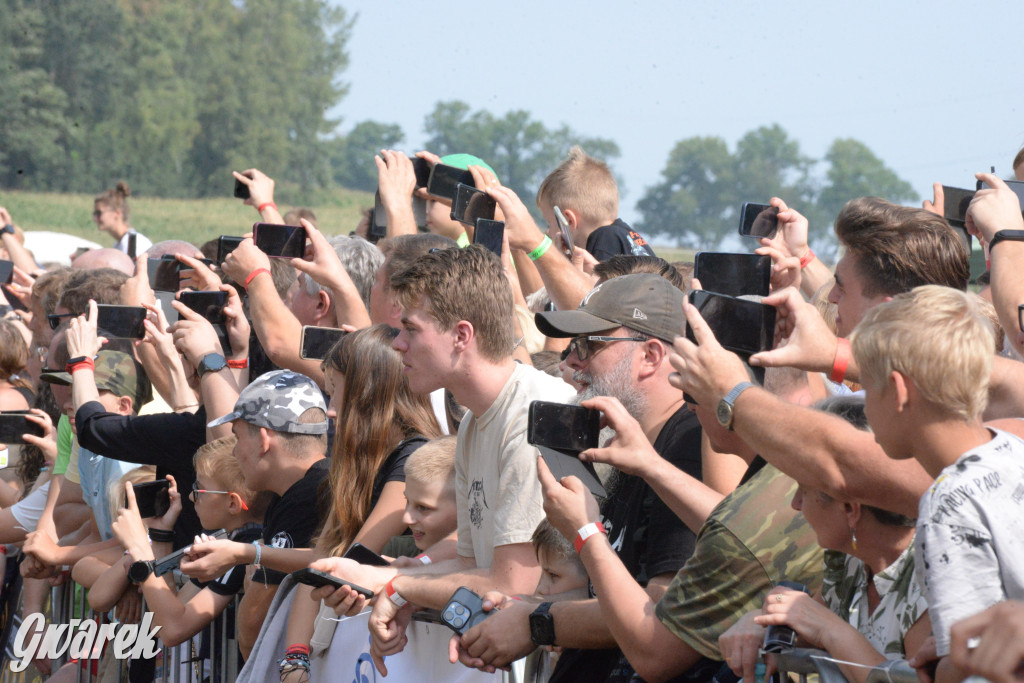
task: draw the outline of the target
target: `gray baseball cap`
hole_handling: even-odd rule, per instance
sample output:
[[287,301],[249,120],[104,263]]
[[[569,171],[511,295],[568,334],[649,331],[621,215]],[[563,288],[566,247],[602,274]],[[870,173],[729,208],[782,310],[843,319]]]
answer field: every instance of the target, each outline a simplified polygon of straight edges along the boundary
[[573,337],[592,334],[624,326],[665,341],[671,344],[676,336],[683,334],[685,320],[683,312],[684,293],[658,274],[642,273],[616,277],[599,284],[586,295],[575,311],[553,311],[537,313],[535,319],[538,329],[548,337]]
[[250,383],[240,394],[232,412],[208,423],[207,427],[211,428],[240,419],[254,425],[276,431],[299,434],[326,434],[328,427],[327,420],[316,423],[299,423],[300,416],[308,409],[319,408],[326,414],[326,406],[321,392],[317,385],[307,376],[288,370],[278,370],[263,374]]

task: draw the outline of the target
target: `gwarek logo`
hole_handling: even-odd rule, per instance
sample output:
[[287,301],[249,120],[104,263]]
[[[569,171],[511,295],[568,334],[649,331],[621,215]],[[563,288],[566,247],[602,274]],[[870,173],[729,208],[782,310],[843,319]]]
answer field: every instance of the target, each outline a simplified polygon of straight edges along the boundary
[[44,629],[45,617],[40,613],[32,613],[22,623],[15,637],[13,651],[18,660],[11,663],[11,670],[16,673],[24,671],[34,655],[41,658],[56,659],[67,653],[70,659],[84,659],[98,657],[105,643],[111,642],[115,658],[120,660],[156,657],[159,649],[155,637],[161,626],[151,628],[152,612],[146,612],[140,625],[132,624],[104,624],[100,626],[93,620],[71,619],[69,624],[51,624]]

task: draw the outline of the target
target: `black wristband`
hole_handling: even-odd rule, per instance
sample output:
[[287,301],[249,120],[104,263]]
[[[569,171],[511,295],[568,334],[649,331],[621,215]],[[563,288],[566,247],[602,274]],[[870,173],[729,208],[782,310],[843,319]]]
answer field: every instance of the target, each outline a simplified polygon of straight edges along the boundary
[[173,531],[160,529],[151,528],[147,531],[151,541],[155,543],[172,543],[175,539],[175,535]]

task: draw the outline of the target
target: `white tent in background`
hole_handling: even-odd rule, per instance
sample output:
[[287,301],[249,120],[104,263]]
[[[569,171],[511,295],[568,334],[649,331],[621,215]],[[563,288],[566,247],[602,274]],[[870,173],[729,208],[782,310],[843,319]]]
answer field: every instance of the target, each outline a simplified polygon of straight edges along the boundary
[[83,247],[94,249],[103,247],[101,245],[86,239],[72,235],[61,233],[45,231],[26,231],[25,236],[25,247],[32,253],[39,264],[50,263],[58,263],[62,265],[71,265],[70,257],[78,248]]

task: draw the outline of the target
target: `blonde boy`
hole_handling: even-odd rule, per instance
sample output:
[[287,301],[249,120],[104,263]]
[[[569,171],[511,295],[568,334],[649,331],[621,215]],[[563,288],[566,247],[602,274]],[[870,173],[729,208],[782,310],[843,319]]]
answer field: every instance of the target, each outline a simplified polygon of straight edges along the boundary
[[892,459],[915,458],[936,481],[920,500],[915,545],[918,576],[923,577],[939,657],[949,655],[951,625],[1006,599],[1024,599],[1024,441],[1011,434],[986,427],[982,422],[992,361],[994,339],[992,327],[971,295],[949,288],[929,284],[899,295],[869,311],[852,335],[852,347],[865,392],[867,416],[876,440]]
[[[432,440],[422,446],[410,455],[404,466],[406,506],[403,521],[408,525],[417,548],[423,553],[418,559],[424,564],[454,556],[454,543],[457,527],[457,510],[455,492],[455,473],[454,466],[456,437],[451,436]],[[424,554],[446,539],[449,547],[432,550],[433,556]]]

